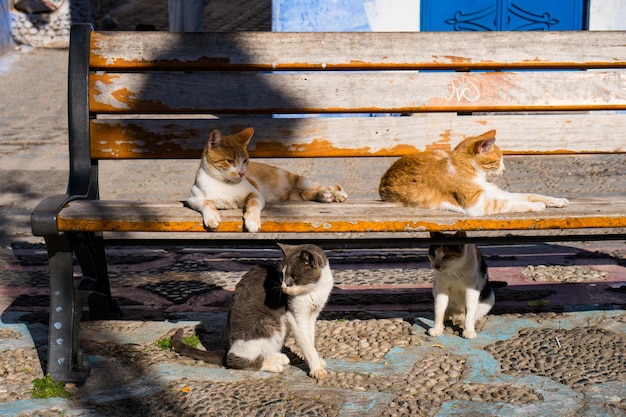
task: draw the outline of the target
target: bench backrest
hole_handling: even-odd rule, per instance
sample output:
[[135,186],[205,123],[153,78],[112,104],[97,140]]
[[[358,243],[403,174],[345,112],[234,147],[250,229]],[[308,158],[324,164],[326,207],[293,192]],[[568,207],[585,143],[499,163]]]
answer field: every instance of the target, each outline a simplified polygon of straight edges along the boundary
[[398,156],[452,147],[464,138],[496,128],[499,147],[507,154],[625,153],[626,143],[622,135],[626,114],[614,110],[626,110],[626,32],[362,33],[291,33],[247,32],[225,33],[94,32],[86,25],[73,26],[70,65],[70,138],[74,143],[90,136],[89,149],[80,151],[93,162],[100,159],[167,158],[198,159],[211,129],[218,128],[227,133],[252,125],[256,132],[250,147],[252,157]]

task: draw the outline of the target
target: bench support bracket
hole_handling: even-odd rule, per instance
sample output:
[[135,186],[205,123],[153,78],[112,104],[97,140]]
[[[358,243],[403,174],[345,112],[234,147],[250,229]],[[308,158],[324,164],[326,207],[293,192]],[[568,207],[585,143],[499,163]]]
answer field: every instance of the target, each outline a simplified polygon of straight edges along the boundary
[[[109,318],[120,311],[111,296],[105,253],[102,239],[91,234],[80,234],[74,235],[61,233],[57,235],[45,235],[50,272],[50,307],[47,372],[54,380],[82,384],[89,373],[89,367],[84,363],[82,353],[78,348],[78,333],[84,302],[89,301],[89,319]],[[74,276],[74,254],[82,272],[82,277],[78,280]]]

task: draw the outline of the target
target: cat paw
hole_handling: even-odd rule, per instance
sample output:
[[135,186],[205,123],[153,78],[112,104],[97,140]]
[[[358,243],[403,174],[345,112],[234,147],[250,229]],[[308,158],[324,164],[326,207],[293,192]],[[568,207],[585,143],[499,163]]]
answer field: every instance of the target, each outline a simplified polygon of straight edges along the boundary
[[283,354],[284,353],[279,353],[274,360],[277,362],[282,364],[283,365],[288,365],[290,364],[290,360],[287,355]]
[[339,186],[324,186],[319,189],[317,197],[318,202],[326,203],[337,202],[344,202],[348,198],[348,194]]
[[266,360],[264,361],[260,370],[263,371],[278,373],[283,372],[284,368],[284,364],[275,361],[273,357],[272,359]]
[[206,228],[213,230],[217,228],[221,220],[219,213],[215,210],[204,210],[202,213],[203,219],[203,223]]
[[334,197],[333,192],[330,188],[331,187],[321,187],[318,192],[316,200],[319,202],[326,203],[330,203],[334,201]]
[[428,330],[428,334],[433,337],[437,337],[443,334],[444,329],[443,326],[434,326]]
[[464,329],[462,336],[467,339],[475,339],[477,336],[477,332],[476,334],[475,330]]
[[563,208],[568,206],[569,205],[569,201],[567,199],[563,198],[552,198],[547,205],[548,207]]
[[319,369],[311,370],[309,373],[310,376],[317,380],[326,378],[328,374],[326,370],[323,368],[317,368]]
[[333,193],[334,201],[339,202],[343,202],[347,200],[348,198],[348,194],[339,186],[334,186],[336,187],[332,187],[335,189]]
[[247,212],[244,216],[244,224],[246,232],[255,233],[260,230],[261,222],[260,214],[253,212]]

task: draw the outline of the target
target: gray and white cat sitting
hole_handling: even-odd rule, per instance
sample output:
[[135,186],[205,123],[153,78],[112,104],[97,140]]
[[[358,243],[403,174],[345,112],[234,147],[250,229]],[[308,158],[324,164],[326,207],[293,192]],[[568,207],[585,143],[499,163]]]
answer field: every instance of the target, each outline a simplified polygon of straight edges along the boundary
[[[462,337],[472,339],[477,337],[475,327],[476,322],[488,314],[494,304],[495,298],[493,289],[489,281],[487,265],[478,248],[473,244],[443,244],[430,246],[428,256],[432,267],[435,272],[433,289],[434,303],[434,326],[428,330],[429,336],[440,336],[444,330],[444,321],[449,319],[456,323],[463,323]],[[432,238],[444,238],[449,237],[462,238],[466,237],[465,232],[460,231],[453,235],[448,235],[440,233],[431,233]]]
[[296,342],[302,350],[311,378],[320,379],[327,377],[325,360],[321,359],[315,347],[315,326],[317,317],[326,303],[333,286],[333,279],[328,260],[323,251],[315,245],[296,245],[278,244],[283,252],[282,262],[253,266],[237,284],[232,298],[228,316],[227,329],[227,346],[225,351],[206,351],[190,347],[182,342],[183,330],[179,329],[172,338],[172,348],[181,355],[234,369],[259,370],[274,372],[282,372],[291,361],[282,351],[288,331],[292,333]]

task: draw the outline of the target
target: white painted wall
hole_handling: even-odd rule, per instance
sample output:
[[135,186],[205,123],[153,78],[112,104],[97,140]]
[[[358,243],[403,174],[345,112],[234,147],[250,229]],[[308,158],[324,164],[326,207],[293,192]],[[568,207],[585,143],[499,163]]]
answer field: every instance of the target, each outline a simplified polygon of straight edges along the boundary
[[420,31],[420,1],[416,0],[374,0],[372,1],[365,1],[364,6],[365,11],[369,25],[372,31],[377,32],[402,31]]
[[626,30],[626,0],[590,0],[589,26],[589,30]]

